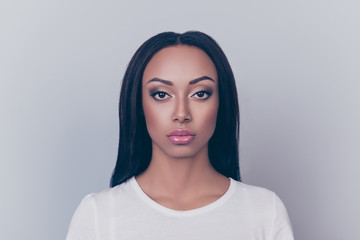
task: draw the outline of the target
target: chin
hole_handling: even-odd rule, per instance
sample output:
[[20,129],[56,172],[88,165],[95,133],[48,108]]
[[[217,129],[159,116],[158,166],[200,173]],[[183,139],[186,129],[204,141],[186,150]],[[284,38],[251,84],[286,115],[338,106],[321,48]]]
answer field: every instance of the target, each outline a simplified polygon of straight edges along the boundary
[[196,156],[201,150],[203,148],[194,148],[194,146],[186,145],[178,145],[174,147],[176,148],[167,148],[166,154],[172,157],[177,158],[188,158]]
[[[153,147],[153,152],[161,150],[164,154],[174,158],[187,158],[196,156],[206,145],[206,143],[204,146],[200,146],[194,142],[187,144],[174,144],[170,142],[161,142],[161,144],[156,143],[158,142],[152,141]],[[156,150],[154,148],[155,146]]]

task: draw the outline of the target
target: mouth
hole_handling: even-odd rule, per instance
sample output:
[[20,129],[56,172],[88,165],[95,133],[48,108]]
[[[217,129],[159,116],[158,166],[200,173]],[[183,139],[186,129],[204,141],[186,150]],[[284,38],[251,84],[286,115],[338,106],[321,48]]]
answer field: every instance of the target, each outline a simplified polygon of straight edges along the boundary
[[194,137],[195,136],[189,135],[181,135],[183,136],[177,135],[179,136],[174,135],[172,136],[168,136],[169,139],[172,143],[177,144],[187,144],[191,142]]
[[169,134],[167,136],[172,143],[177,144],[187,144],[191,142],[195,136],[197,134],[195,134],[188,130],[184,129],[178,129],[176,130],[175,130]]

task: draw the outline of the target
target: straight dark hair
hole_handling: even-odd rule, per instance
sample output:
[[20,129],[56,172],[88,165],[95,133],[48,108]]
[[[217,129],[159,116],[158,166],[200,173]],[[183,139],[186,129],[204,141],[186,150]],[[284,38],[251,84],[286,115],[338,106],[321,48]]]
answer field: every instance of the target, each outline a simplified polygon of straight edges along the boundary
[[218,44],[210,36],[198,31],[189,31],[182,34],[171,32],[164,32],[154,36],[149,39],[141,45],[132,58],[126,70],[122,83],[119,105],[119,119],[120,129],[117,162],[110,181],[110,187],[116,186],[141,173],[146,170],[150,163],[152,154],[152,142],[147,130],[142,107],[142,79],[144,70],[151,58],[159,51],[164,48],[177,45],[185,45],[197,47],[203,50],[210,58],[213,62],[216,68],[218,76],[219,102],[219,106],[215,131],[208,144],[208,151],[209,159],[214,169],[223,175],[234,179],[240,181],[239,154],[238,146],[239,140],[239,110],[236,85],[233,73],[229,63],[225,55]]

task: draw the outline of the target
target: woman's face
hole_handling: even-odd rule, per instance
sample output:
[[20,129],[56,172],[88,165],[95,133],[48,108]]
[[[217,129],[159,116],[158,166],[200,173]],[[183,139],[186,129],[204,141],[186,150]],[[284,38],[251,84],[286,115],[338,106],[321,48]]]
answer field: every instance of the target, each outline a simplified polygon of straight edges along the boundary
[[[206,53],[200,49],[195,47],[184,45],[178,45],[165,48],[156,53],[145,68],[142,81],[142,102],[146,123],[147,129],[152,140],[153,147],[153,151],[160,151],[172,157],[191,157],[202,151],[207,151],[208,142],[215,130],[217,114],[219,105],[217,72],[213,63]],[[187,130],[192,133],[176,132],[172,132],[175,130]]]

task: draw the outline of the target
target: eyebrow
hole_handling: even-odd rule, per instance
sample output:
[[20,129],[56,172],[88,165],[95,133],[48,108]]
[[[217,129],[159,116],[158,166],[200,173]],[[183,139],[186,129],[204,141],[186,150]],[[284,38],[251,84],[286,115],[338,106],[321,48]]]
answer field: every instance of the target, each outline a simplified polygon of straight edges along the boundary
[[[190,81],[189,84],[190,85],[194,84],[200,81],[207,80],[209,80],[215,82],[213,79],[208,76],[204,76],[197,78]],[[172,86],[174,84],[170,81],[158,78],[153,78],[147,82],[147,84],[151,82],[155,82],[157,81],[165,84],[168,85]]]

